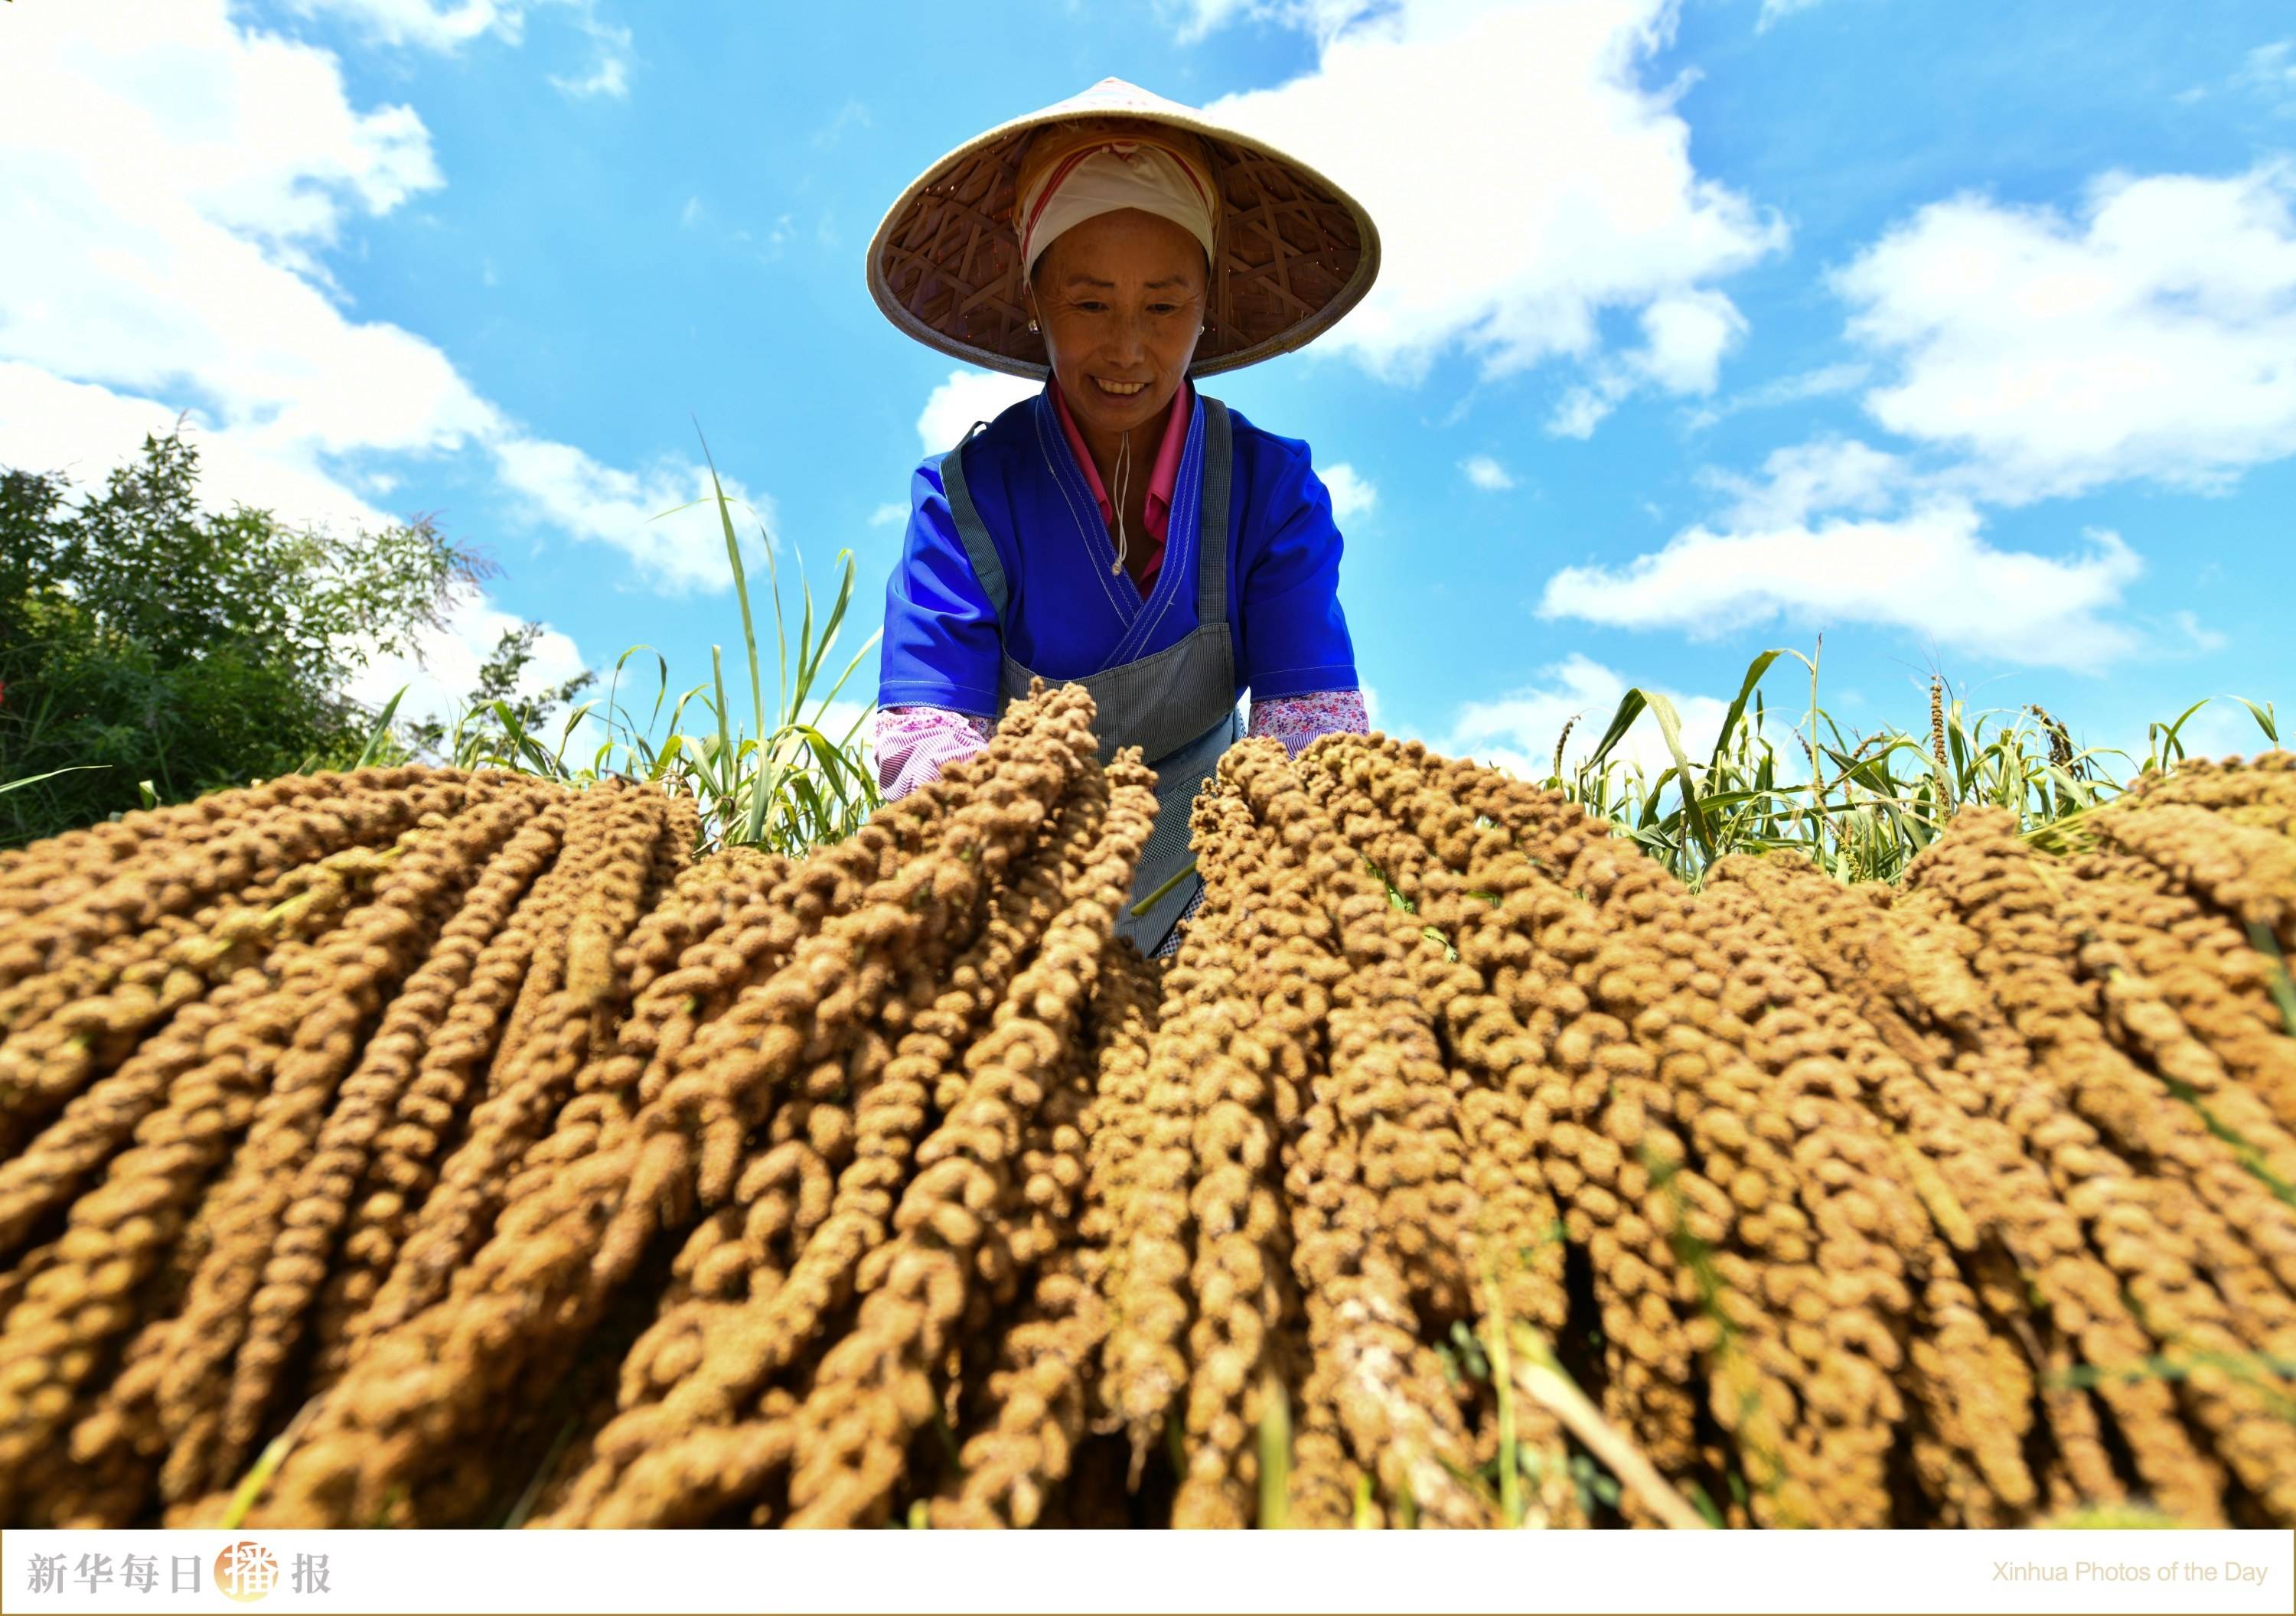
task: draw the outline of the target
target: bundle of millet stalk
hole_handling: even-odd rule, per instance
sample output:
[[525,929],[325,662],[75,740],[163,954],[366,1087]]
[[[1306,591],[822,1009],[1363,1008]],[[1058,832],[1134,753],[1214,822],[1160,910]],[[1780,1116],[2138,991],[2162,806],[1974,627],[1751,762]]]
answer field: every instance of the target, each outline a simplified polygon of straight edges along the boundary
[[2182,770],[2083,820],[2071,853],[2038,853],[2000,814],[1966,811],[1895,886],[1844,886],[1792,855],[1725,859],[1694,893],[1574,805],[1500,774],[1378,736],[1236,747],[1193,810],[1205,896],[1173,961],[1150,962],[1112,935],[1155,805],[1136,755],[1100,763],[1079,689],[1017,703],[988,748],[837,845],[791,861],[743,850],[697,857],[692,807],[655,789],[412,769],[282,779],[0,855],[0,1516],[17,1524],[1034,1525],[2016,1525],[2133,1506],[2190,1525],[2296,1523],[2296,758]]

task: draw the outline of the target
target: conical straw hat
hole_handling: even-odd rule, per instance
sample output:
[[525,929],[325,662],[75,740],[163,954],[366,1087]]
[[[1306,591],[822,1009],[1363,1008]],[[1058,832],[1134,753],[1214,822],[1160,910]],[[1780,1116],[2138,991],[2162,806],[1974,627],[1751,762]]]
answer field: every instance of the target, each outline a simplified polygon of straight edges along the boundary
[[1380,249],[1375,226],[1362,206],[1307,163],[1112,77],[1077,96],[993,128],[943,157],[905,191],[888,213],[868,248],[867,279],[873,299],[898,327],[931,347],[987,369],[1041,380],[1049,371],[1042,337],[1030,331],[1021,301],[1021,247],[1013,221],[1017,180],[1031,143],[1044,131],[1088,119],[1119,133],[1128,125],[1180,129],[1201,139],[1220,192],[1219,261],[1212,278],[1207,330],[1198,345],[1191,374],[1204,375],[1243,366],[1297,348],[1333,323],[1365,295],[1376,275]]

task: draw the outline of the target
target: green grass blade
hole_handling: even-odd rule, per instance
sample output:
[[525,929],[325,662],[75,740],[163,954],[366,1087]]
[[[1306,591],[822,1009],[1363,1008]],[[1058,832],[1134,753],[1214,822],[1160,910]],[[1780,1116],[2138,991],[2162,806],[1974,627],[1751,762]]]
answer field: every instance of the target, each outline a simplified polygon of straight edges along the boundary
[[239,1530],[309,1423],[323,1400],[316,1397],[308,1401],[276,1437],[264,1448],[254,1464],[239,1482],[228,1502],[220,1524],[226,1530]]
[[555,779],[561,778],[562,771],[558,760],[529,734],[506,700],[498,700],[491,704],[491,710],[501,722],[511,744],[512,761],[521,755],[533,763],[535,771],[545,778]]
[[763,704],[757,673],[754,644],[750,651],[753,692],[757,711],[763,778],[753,781],[746,841],[751,845],[763,845],[765,822],[780,793],[780,730],[791,711],[790,687],[791,676],[783,606],[778,582],[778,561],[769,535],[764,535],[776,638],[776,672],[779,705],[770,722]]
[[1710,859],[1715,855],[1715,847],[1681,739],[1679,717],[1669,699],[1652,691],[1645,695],[1651,712],[1658,722],[1668,750],[1675,762],[1683,814]]
[[814,616],[813,601],[801,553],[798,557],[802,616],[799,649],[795,666],[799,677],[793,704],[785,693],[785,712],[793,706],[802,705],[805,690],[817,661],[813,641]]
[[[712,645],[712,673],[716,699],[715,707],[718,750],[714,761],[718,772],[718,795],[724,799],[722,812],[729,816],[735,812],[733,789],[738,760],[726,717],[726,699],[722,677],[722,658],[720,647]],[[731,826],[721,828],[721,836],[731,841]]]
[[619,685],[623,670],[630,659],[641,651],[652,652],[657,662],[657,688],[653,706],[648,716],[648,732],[660,719],[662,703],[668,693],[668,663],[662,653],[652,646],[641,643],[627,648],[617,660],[609,689],[610,712],[623,713],[619,698]]
[[2279,741],[2276,727],[2276,717],[2273,705],[2268,702],[2260,705],[2245,698],[2234,696],[2227,698],[2237,702],[2248,711],[2272,746],[2277,747]]
[[839,557],[840,574],[837,594],[823,623],[820,640],[815,647],[807,672],[808,689],[817,676],[838,637],[854,592],[857,574],[853,551],[841,551]]
[[2296,1038],[2296,981],[2292,981],[2288,964],[2282,953],[2273,932],[2262,923],[2251,921],[2248,929],[2252,944],[2267,962],[2267,990],[2282,1016],[2284,1027],[2292,1038]]
[[1647,706],[1647,698],[1639,688],[1631,688],[1624,694],[1610,724],[1596,747],[1581,765],[1581,770],[1603,768],[1611,753],[1628,732]]
[[392,696],[381,710],[366,739],[354,768],[364,769],[370,766],[380,753],[390,733],[390,726],[400,704],[409,686],[402,686]]
[[[818,722],[820,716],[841,691],[861,663],[878,645],[882,638],[882,630],[873,633],[839,677],[835,684],[821,699],[816,710],[815,722]],[[864,719],[868,715],[865,710]]]
[[1749,700],[1754,696],[1762,678],[1779,657],[1791,653],[1783,649],[1772,649],[1760,653],[1749,664],[1739,692],[1727,709],[1717,736],[1709,772],[1719,771],[1730,738],[1737,731]]
[[[762,736],[768,730],[764,706],[750,598],[730,507],[705,439],[701,440],[739,606],[758,730]],[[769,539],[766,551],[769,573],[775,565]],[[719,681],[721,730],[723,727],[722,676]],[[697,423],[697,437],[701,436]]]
[[0,795],[4,795],[73,772],[88,771],[110,766],[102,764],[68,766],[0,783]]
[[577,706],[569,714],[563,723],[555,755],[562,764],[566,746],[570,743],[573,731],[601,702],[594,698]]
[[1281,1378],[1272,1371],[1263,1376],[1259,1437],[1259,1527],[1267,1530],[1287,1529],[1292,1442],[1288,1398]]
[[2203,698],[2185,709],[2174,721],[2166,725],[2154,724],[2149,728],[2159,739],[2159,751],[2148,762],[2147,766],[2166,770],[2172,761],[2179,760],[2185,755],[2179,737],[2184,725],[2212,698]]

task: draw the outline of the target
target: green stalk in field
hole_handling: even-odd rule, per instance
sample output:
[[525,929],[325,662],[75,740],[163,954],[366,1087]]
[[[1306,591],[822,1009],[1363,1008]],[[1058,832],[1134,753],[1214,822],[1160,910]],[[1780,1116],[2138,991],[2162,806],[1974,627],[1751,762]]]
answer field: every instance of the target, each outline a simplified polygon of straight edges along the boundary
[[[1937,678],[1927,725],[1919,730],[1887,727],[1862,736],[1847,736],[1821,702],[1818,655],[1774,648],[1751,659],[1702,765],[1688,755],[1677,708],[1662,693],[1638,686],[1627,691],[1591,754],[1566,771],[1561,739],[1546,784],[1585,806],[1694,886],[1716,860],[1731,853],[1797,850],[1841,880],[1893,880],[1941,832],[1959,803],[1991,804],[2016,814],[2024,835],[2043,847],[2060,844],[2082,815],[2122,794],[2129,777],[2117,777],[2110,760],[2134,761],[2098,748],[2077,748],[2065,727],[2037,706],[1975,714]],[[1799,662],[1809,675],[1808,704],[1801,723],[1782,736],[1770,733],[1761,684],[1784,657]],[[2210,697],[2149,730],[2142,770],[2172,771],[2185,757],[2181,731]],[[1669,764],[1653,777],[1621,753],[1622,742],[1645,714],[1656,723]],[[2255,721],[2267,745],[2279,744],[2273,705],[2232,696]]]
[[[634,644],[617,659],[607,696],[570,711],[553,750],[503,701],[465,712],[444,743],[445,761],[461,768],[496,767],[544,776],[579,787],[610,777],[640,780],[694,799],[701,812],[701,851],[746,845],[794,854],[850,836],[883,801],[863,739],[873,709],[865,704],[840,733],[828,730],[829,713],[880,637],[873,633],[839,670],[830,664],[857,583],[853,551],[840,551],[837,589],[826,612],[819,615],[800,558],[795,601],[784,602],[774,537],[758,525],[774,604],[777,704],[767,705],[756,615],[734,512],[704,440],[702,446],[739,613],[750,703],[746,724],[731,711],[720,646],[712,646],[709,679],[669,699],[668,660],[653,647]],[[623,703],[622,675],[643,652],[656,664],[656,690],[643,722]],[[406,754],[390,738],[396,696],[378,719],[363,763]],[[593,722],[604,732],[587,764],[568,763],[565,755],[578,728]],[[785,619],[787,605],[797,605],[801,621],[793,642]],[[703,721],[688,728],[689,712]]]

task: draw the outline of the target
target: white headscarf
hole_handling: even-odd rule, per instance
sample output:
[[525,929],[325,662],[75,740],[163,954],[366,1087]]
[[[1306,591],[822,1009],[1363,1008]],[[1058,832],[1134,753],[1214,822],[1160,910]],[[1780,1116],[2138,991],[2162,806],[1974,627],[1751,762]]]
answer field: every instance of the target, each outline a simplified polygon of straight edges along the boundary
[[1059,159],[1034,180],[1017,209],[1025,279],[1051,242],[1068,230],[1103,213],[1135,208],[1177,224],[1200,241],[1210,262],[1214,251],[1214,205],[1210,177],[1163,145],[1142,140],[1112,140],[1079,148]]

